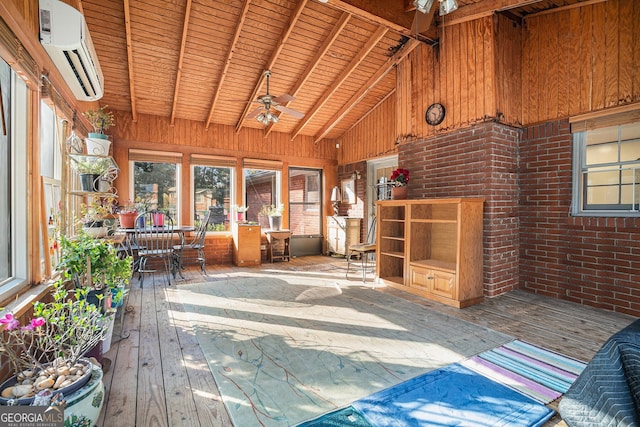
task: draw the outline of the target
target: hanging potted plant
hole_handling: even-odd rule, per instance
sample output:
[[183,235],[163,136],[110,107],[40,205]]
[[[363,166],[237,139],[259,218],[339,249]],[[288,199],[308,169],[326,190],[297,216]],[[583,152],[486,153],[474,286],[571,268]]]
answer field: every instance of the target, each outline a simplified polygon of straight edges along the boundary
[[104,135],[104,131],[115,125],[113,114],[114,113],[105,111],[106,105],[94,110],[89,110],[83,113],[83,114],[90,122],[94,130],[95,131],[88,134],[88,138],[86,138],[87,154],[94,155],[109,155],[110,143],[108,135]]

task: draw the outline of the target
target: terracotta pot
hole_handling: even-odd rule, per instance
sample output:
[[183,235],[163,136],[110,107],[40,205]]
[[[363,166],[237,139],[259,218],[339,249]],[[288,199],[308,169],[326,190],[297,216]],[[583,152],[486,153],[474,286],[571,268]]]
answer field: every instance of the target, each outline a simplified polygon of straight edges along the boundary
[[119,213],[120,227],[129,229],[134,228],[135,220],[137,216],[137,212],[126,212],[122,213]]
[[407,199],[408,190],[408,186],[403,186],[395,187],[395,186],[391,188],[391,199],[396,200],[400,200]]

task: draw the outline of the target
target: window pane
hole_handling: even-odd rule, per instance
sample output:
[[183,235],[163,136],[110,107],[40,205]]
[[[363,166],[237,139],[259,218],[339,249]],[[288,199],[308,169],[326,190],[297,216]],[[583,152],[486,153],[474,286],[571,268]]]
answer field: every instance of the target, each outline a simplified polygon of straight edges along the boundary
[[601,144],[587,147],[586,154],[586,165],[592,165],[614,163],[618,163],[618,154],[617,149],[618,145],[616,140],[616,142],[605,144]]
[[620,150],[621,151],[620,156],[620,160],[623,162],[631,162],[640,160],[640,139],[631,140],[622,142]]
[[321,215],[320,189],[321,175],[321,170],[289,168],[289,208],[290,228],[293,234],[297,236],[302,235],[321,235],[321,228],[322,224]]
[[179,211],[178,206],[177,181],[178,165],[171,163],[149,162],[140,162],[136,161],[134,164],[134,196],[136,201],[141,201],[146,203],[147,209],[161,209],[165,210],[173,217],[175,222],[180,222],[178,217]]
[[278,196],[278,191],[280,180],[280,171],[251,169],[244,169],[245,195],[245,204],[249,209],[245,215],[247,221],[260,223],[261,227],[269,229],[268,216],[259,214],[263,206],[278,206],[280,202]]
[[223,231],[229,229],[229,220],[231,193],[231,168],[204,166],[194,166],[194,183],[193,187],[194,195],[194,225],[197,227],[202,219],[204,219],[208,211],[212,211],[212,217],[209,226],[209,231]]
[[[11,209],[12,167],[10,145],[11,128],[0,131],[0,240],[0,284],[12,276],[11,241]],[[10,126],[11,122],[10,100],[11,88],[10,81],[11,73],[11,69],[4,61],[0,61],[0,86],[3,88],[2,93],[2,101],[4,108],[4,116],[0,122],[6,126]]]

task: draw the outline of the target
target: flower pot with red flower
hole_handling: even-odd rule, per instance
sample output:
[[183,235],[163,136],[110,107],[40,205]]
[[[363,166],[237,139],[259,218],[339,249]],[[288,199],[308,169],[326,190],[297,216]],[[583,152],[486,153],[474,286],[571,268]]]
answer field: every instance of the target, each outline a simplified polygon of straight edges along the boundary
[[391,199],[398,200],[407,198],[408,192],[409,173],[408,169],[398,168],[392,172],[390,179],[393,185],[391,189]]

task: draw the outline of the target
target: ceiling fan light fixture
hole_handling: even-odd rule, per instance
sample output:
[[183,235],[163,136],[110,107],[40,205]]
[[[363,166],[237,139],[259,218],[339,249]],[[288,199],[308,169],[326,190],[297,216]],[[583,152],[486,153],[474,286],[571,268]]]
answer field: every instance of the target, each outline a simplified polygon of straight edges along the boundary
[[458,9],[458,4],[456,0],[440,0],[440,5],[439,12],[440,16],[442,16],[452,12]]
[[417,10],[423,13],[427,13],[430,11],[433,4],[435,0],[414,0],[413,3]]

